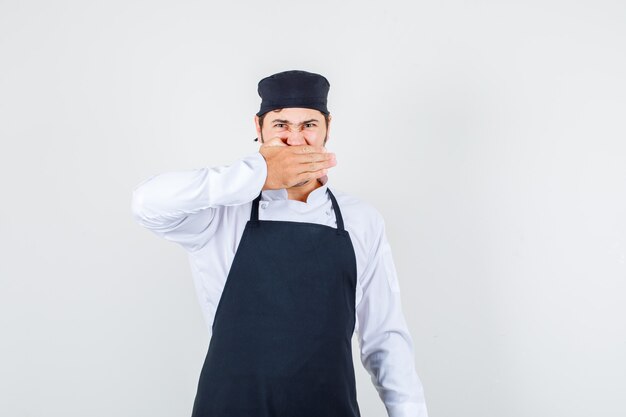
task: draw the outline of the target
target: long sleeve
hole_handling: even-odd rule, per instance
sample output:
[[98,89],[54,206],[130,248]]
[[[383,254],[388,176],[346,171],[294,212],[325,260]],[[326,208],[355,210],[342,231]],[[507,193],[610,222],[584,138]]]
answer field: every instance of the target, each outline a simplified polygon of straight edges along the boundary
[[360,280],[362,287],[362,296],[357,306],[357,332],[360,349],[360,358],[388,412],[389,417],[427,417],[427,411],[422,384],[415,369],[413,341],[409,332],[402,310],[399,285],[389,243],[386,236],[383,216],[378,214],[376,230],[376,239],[368,257],[369,261]]
[[267,166],[263,155],[258,151],[242,158],[229,165],[167,172],[154,175],[144,180],[134,188],[132,196],[132,214],[135,221],[139,224],[167,240],[175,242],[192,251],[202,247],[215,231],[214,218],[218,207],[243,204],[253,200],[261,191],[267,176]]

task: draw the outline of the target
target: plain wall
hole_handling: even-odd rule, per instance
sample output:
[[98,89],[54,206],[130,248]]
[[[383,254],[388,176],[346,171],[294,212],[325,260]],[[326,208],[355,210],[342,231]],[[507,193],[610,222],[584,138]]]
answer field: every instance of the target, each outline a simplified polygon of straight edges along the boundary
[[[184,250],[135,225],[131,216],[131,189],[149,175],[170,170],[225,165],[259,148],[252,119],[260,104],[256,82],[269,74],[293,68],[322,73],[330,80],[329,108],[334,117],[327,148],[337,154],[338,165],[329,172],[338,188],[371,202],[384,215],[402,292],[403,308],[414,340],[417,371],[423,383],[431,417],[626,416],[626,126],[626,4],[622,1],[553,1],[333,2],[69,1],[0,1],[0,253],[0,415],[16,417],[189,416],[208,340]],[[364,417],[385,416],[384,407],[359,360],[354,339],[359,403]]]

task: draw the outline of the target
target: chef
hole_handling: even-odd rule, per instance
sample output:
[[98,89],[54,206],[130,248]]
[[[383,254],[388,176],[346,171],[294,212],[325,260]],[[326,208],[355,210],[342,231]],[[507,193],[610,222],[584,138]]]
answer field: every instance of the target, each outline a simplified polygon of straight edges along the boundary
[[271,75],[258,82],[261,107],[254,117],[257,136],[261,148],[228,165],[158,173],[142,181],[133,190],[132,211],[136,221],[159,236],[182,246],[188,254],[198,299],[211,337],[199,380],[191,417],[360,417],[350,342],[356,332],[362,362],[390,417],[427,417],[423,388],[415,369],[413,342],[402,311],[400,289],[383,218],[373,206],[330,185],[328,171],[338,163],[335,155],[326,149],[331,119],[327,104],[329,81],[321,75],[297,69]]

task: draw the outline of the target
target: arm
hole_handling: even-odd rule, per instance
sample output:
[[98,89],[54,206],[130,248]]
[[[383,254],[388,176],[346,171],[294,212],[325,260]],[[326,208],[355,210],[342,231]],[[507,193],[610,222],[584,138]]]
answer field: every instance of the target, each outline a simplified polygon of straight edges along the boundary
[[214,232],[217,221],[213,221],[218,206],[227,206],[243,204],[251,201],[258,196],[265,182],[267,174],[267,166],[263,155],[257,151],[228,165],[162,173],[149,177],[135,187],[132,196],[132,212],[134,220],[157,235],[179,244],[189,250],[195,250],[201,248]]
[[363,365],[371,376],[371,380],[384,403],[390,417],[427,417],[427,413],[422,384],[415,370],[413,341],[409,332],[402,312],[400,292],[390,246],[386,237],[384,219],[378,214],[376,239],[368,257],[369,261],[360,280],[362,287],[362,297],[357,306],[358,339],[360,347],[360,358]]

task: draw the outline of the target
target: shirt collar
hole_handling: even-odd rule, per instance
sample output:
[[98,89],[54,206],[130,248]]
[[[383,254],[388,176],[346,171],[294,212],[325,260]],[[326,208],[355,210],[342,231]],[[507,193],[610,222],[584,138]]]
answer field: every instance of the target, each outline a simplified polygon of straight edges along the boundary
[[[306,203],[309,204],[326,201],[327,195],[326,197],[327,192],[326,191],[328,187],[328,175],[325,175],[317,179],[323,185],[315,189],[308,194]],[[288,193],[285,187],[280,189],[273,189],[263,190],[262,193],[261,200],[265,201],[282,200],[288,200]]]

